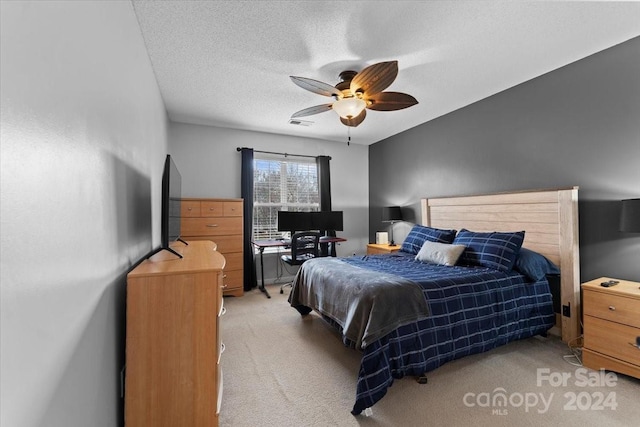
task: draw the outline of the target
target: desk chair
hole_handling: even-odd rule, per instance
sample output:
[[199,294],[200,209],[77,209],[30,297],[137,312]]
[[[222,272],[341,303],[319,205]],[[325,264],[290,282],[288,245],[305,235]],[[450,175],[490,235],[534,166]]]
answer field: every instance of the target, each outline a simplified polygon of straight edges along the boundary
[[[282,261],[291,266],[297,266],[302,264],[308,260],[319,256],[319,241],[321,236],[320,232],[307,231],[303,232],[293,233],[291,240],[291,255],[281,255]],[[292,283],[290,283],[281,285],[280,291],[281,295],[285,286],[292,286]]]

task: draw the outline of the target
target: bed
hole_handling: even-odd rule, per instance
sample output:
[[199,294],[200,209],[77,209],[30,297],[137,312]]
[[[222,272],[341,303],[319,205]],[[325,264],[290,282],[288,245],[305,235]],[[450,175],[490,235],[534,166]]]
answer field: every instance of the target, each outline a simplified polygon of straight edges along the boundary
[[[565,189],[543,190],[421,200],[421,224],[416,224],[397,253],[336,259],[326,258],[305,262],[296,276],[289,299],[290,304],[304,315],[314,310],[340,331],[345,344],[362,352],[352,414],[357,415],[383,398],[394,380],[407,376],[420,377],[449,361],[497,347],[512,341],[550,332],[559,334],[565,342],[579,335],[579,305],[577,187]],[[559,290],[562,315],[555,313],[547,276],[557,272],[560,278]],[[535,263],[527,263],[530,255]]]

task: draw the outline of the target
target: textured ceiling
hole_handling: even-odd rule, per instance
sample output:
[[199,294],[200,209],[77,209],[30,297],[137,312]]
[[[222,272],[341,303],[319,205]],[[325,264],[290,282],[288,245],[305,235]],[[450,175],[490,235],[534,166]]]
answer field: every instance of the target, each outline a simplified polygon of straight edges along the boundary
[[169,117],[172,121],[341,141],[347,141],[347,129],[332,110],[302,119],[310,122],[308,127],[289,124],[290,115],[303,108],[331,102],[332,99],[303,90],[290,80],[291,75],[311,78],[335,85],[341,71],[349,69],[357,71],[378,61],[399,60],[399,75],[387,90],[411,94],[419,101],[418,105],[399,111],[385,112],[368,110],[366,120],[356,128],[350,128],[352,142],[367,145],[394,135],[597,52],[640,35],[640,2],[413,1],[132,1]]

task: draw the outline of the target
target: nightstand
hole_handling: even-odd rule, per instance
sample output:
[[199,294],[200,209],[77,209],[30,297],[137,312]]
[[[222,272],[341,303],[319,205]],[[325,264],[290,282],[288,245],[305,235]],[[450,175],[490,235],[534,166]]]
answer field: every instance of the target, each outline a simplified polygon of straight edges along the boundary
[[[636,340],[640,335],[640,283],[603,277],[583,284],[583,320],[584,334],[583,365],[595,370],[605,369],[640,378],[640,349],[636,345]],[[618,284],[611,287],[604,287],[599,284],[610,280],[619,280]]]
[[399,245],[391,246],[388,244],[373,244],[371,243],[367,245],[367,255],[380,254],[391,253],[400,250],[401,246]]

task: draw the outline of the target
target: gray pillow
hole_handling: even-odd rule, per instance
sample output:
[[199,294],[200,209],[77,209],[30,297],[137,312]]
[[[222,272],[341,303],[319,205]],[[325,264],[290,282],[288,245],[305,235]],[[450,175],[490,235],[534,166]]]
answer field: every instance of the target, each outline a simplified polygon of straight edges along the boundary
[[445,244],[437,242],[425,241],[422,246],[415,259],[422,262],[442,265],[453,266],[455,265],[458,259],[465,249],[464,245]]

